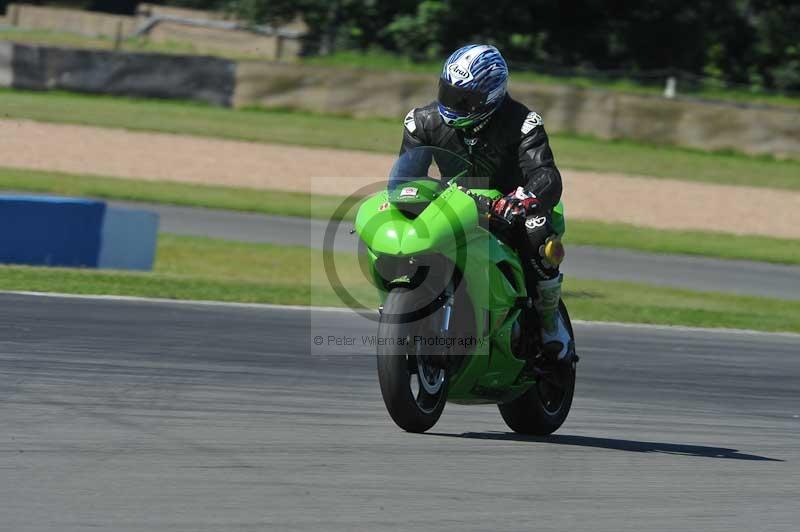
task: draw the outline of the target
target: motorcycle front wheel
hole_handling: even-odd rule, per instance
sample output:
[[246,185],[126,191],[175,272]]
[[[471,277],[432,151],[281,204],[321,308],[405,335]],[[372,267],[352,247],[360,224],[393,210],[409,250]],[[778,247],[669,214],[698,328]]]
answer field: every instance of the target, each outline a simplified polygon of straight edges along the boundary
[[433,427],[441,415],[447,399],[448,376],[441,357],[434,353],[429,343],[420,339],[439,338],[442,319],[441,304],[426,290],[421,287],[414,289],[399,287],[390,291],[384,304],[378,329],[377,367],[381,393],[388,412],[395,423],[406,432],[421,433]]
[[[498,405],[501,414],[505,422],[514,432],[522,434],[543,436],[552,434],[564,423],[571,408],[575,388],[576,372],[575,364],[566,365],[553,363],[541,368],[542,372],[536,384],[529,389],[525,394],[508,403]],[[574,333],[566,307],[562,301],[559,309],[574,343]]]

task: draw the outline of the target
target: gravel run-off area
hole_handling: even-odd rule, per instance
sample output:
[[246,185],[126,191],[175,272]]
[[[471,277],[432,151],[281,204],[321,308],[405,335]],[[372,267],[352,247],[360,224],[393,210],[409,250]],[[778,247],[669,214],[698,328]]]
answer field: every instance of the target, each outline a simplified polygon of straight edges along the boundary
[[[353,151],[268,144],[80,126],[48,124],[16,120],[0,120],[0,166],[116,177],[312,192],[322,194],[345,195],[371,184],[383,181],[394,159],[391,155]],[[563,169],[565,187],[564,198],[568,218],[628,223],[647,227],[671,229],[698,229],[740,234],[765,235],[800,239],[800,192],[750,187],[717,185]]]

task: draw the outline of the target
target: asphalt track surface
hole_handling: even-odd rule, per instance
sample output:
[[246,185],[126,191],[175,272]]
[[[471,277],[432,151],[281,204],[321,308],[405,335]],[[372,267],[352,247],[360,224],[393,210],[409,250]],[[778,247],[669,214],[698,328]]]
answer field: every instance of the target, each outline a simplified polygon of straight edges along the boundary
[[[399,431],[386,415],[377,386],[373,351],[359,337],[374,333],[374,323],[343,312],[261,307],[97,300],[3,294],[0,305],[0,530],[27,532],[98,530],[136,531],[305,530],[614,531],[796,531],[800,515],[800,336],[586,324],[576,324],[581,361],[573,413],[555,437],[530,439],[509,433],[494,406],[449,406],[430,434],[414,435]],[[328,336],[356,338],[352,347],[326,346]],[[319,348],[312,346],[317,334],[325,340]]]
[[[647,283],[678,288],[769,297],[783,299],[800,300],[800,267],[777,265],[745,261],[730,261],[678,255],[664,255],[586,246],[567,246],[567,259],[561,268],[566,275],[587,279],[612,280]],[[143,208],[159,213],[162,231],[186,235],[205,236],[251,242],[262,242],[289,245],[303,245],[321,249],[328,224],[324,221],[233,212],[229,211],[131,203],[111,202],[121,206]],[[349,233],[352,224],[342,223],[335,234],[334,250],[356,252],[358,239]]]

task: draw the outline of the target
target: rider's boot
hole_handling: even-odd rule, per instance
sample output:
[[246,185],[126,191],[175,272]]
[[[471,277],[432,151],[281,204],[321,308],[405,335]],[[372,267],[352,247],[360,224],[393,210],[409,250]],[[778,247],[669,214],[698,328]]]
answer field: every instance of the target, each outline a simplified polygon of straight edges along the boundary
[[544,354],[560,362],[566,362],[571,361],[572,355],[571,337],[569,333],[559,310],[559,305],[561,293],[561,285],[564,277],[560,273],[556,278],[537,282],[537,289],[538,297],[535,302],[535,308],[539,316],[542,328],[541,335]]

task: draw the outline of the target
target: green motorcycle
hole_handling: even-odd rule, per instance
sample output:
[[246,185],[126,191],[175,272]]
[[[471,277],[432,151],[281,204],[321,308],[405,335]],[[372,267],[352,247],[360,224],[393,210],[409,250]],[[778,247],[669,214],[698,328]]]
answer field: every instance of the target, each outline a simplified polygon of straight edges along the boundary
[[[485,188],[489,181],[472,176],[479,172],[474,162],[438,148],[422,147],[405,152],[393,166],[386,189],[366,199],[357,212],[355,230],[363,243],[364,269],[379,291],[381,302],[377,341],[377,368],[382,396],[389,414],[399,427],[410,432],[425,432],[437,422],[447,401],[463,404],[496,403],[505,422],[515,433],[548,435],[560,427],[570,411],[575,385],[576,363],[557,363],[542,354],[538,320],[531,309],[534,295],[527,292],[520,258],[507,242],[502,229],[509,222],[478,209],[477,196],[500,197],[500,191]],[[564,232],[563,216],[560,205],[553,211],[558,231]],[[567,310],[562,301],[559,309],[575,344]]]

